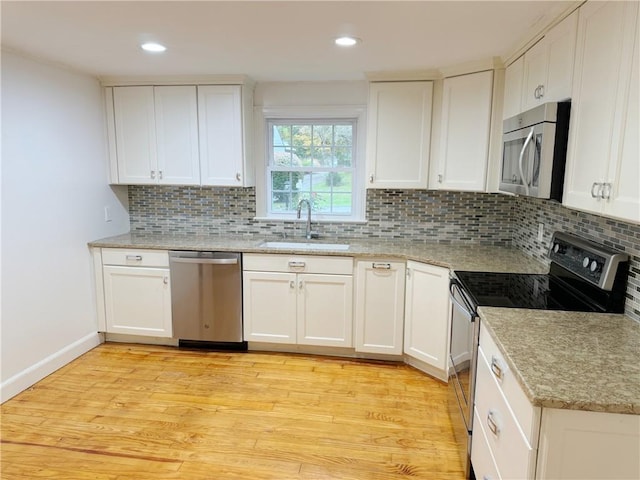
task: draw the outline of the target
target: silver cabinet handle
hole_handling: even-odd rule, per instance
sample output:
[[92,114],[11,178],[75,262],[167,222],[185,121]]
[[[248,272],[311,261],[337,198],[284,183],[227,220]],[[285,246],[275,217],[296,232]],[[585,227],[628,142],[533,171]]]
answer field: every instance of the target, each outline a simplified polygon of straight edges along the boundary
[[158,173],[158,178],[161,179],[163,178],[163,174],[162,170],[159,170]]
[[500,430],[495,420],[494,419],[493,412],[491,411],[490,410],[487,416],[487,424],[489,429],[495,436],[499,436]]
[[600,193],[601,198],[608,200],[609,200],[611,196],[612,184],[610,183],[603,183],[602,186]]
[[374,176],[372,173],[369,177],[369,183],[373,183],[374,181]]
[[499,365],[499,360],[494,356],[492,356],[491,367],[491,369],[493,373],[499,380],[503,380],[504,373],[502,368]]
[[165,284],[166,286],[169,282],[169,280],[167,276],[166,275],[163,279],[164,286]]
[[390,263],[379,263],[373,262],[372,264],[372,268],[375,269],[385,270],[389,270],[392,268],[391,267]]
[[302,290],[303,288],[303,282],[301,279],[299,282],[299,290]]
[[294,289],[295,287],[295,283],[292,279],[290,282],[290,289]]
[[539,97],[537,98],[543,98],[545,90],[544,85],[539,85]]
[[306,265],[306,263],[302,261],[289,261],[288,264],[289,268],[304,268]]
[[599,195],[600,194],[596,192],[596,187],[601,187],[601,184],[596,182],[595,181],[592,185],[591,191],[590,191],[592,199],[593,198],[597,198]]
[[236,179],[237,181],[241,181],[241,175],[238,171],[238,173],[236,173]]
[[442,174],[438,174],[438,178],[437,176],[438,180],[437,179],[438,183],[442,183],[443,181],[443,176]]
[[534,91],[534,98],[537,99],[539,98],[538,94],[539,88],[539,86],[537,86]]
[[129,261],[142,261],[142,256],[140,255],[126,255],[126,260]]
[[407,278],[411,278],[411,270],[412,269],[408,268],[406,270],[406,276]]
[[150,174],[151,178],[151,179],[155,179],[155,172],[153,169]]

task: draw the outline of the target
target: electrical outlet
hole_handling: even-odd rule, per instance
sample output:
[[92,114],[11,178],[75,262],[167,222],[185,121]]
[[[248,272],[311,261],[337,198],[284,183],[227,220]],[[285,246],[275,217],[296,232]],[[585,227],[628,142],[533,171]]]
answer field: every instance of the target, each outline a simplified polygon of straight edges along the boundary
[[544,225],[543,223],[539,223],[538,227],[538,231],[537,240],[540,242],[542,242],[544,237]]
[[111,216],[110,207],[109,206],[105,206],[104,209],[104,221],[107,222],[111,222],[112,220]]

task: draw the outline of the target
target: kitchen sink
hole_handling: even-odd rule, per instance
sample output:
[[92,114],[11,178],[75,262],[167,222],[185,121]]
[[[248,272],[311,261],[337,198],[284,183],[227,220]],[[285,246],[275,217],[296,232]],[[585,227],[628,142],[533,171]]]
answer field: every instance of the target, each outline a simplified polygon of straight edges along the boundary
[[304,250],[310,250],[345,251],[349,249],[350,245],[348,244],[319,243],[307,242],[295,242],[273,241],[265,241],[258,246],[261,247],[279,249]]

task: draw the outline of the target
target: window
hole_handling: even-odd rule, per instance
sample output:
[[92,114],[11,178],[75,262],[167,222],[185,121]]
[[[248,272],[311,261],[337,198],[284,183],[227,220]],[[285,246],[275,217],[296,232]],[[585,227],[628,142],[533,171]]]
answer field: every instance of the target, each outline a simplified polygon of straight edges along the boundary
[[268,141],[267,194],[267,211],[269,216],[295,215],[300,200],[305,199],[309,200],[314,216],[323,218],[334,217],[343,217],[350,218],[354,216],[355,203],[354,194],[356,190],[355,159],[356,119],[324,119],[300,120],[277,119],[267,121]]

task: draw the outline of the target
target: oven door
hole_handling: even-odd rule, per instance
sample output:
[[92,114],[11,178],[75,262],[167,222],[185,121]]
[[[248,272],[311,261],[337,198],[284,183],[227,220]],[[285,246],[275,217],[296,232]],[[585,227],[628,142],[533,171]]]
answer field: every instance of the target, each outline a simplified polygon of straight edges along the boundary
[[533,126],[503,134],[503,152],[502,169],[499,190],[505,192],[548,199],[550,189],[553,160],[553,154],[555,134],[555,123],[540,123]]
[[462,466],[468,478],[470,467],[470,453],[473,411],[473,397],[475,390],[475,374],[477,362],[479,327],[479,323],[475,306],[465,293],[462,287],[456,278],[452,277],[450,283],[450,298],[452,303],[451,316],[451,328],[449,350],[448,368],[449,398],[448,402],[451,421],[463,464]]

